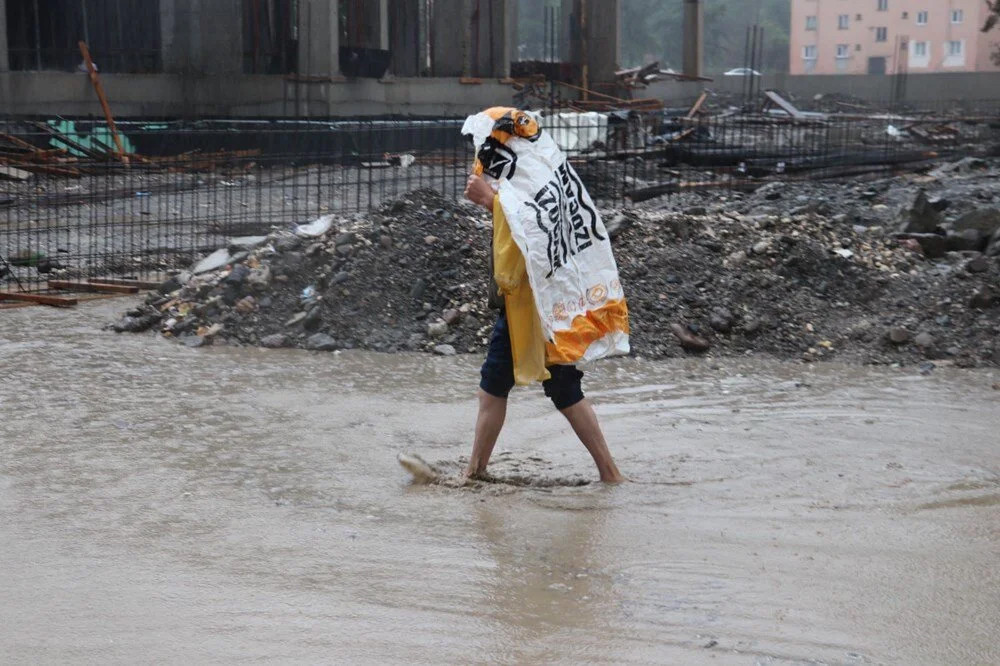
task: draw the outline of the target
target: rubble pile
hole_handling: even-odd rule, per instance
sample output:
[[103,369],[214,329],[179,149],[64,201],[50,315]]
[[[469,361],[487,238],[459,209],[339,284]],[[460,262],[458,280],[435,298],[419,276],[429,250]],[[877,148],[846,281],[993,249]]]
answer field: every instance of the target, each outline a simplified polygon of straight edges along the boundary
[[[936,182],[921,182],[770,184],[751,194],[702,193],[670,198],[656,207],[605,212],[630,305],[634,354],[652,359],[697,353],[716,355],[766,354],[810,362],[829,359],[869,363],[952,363],[963,366],[1000,365],[1000,194],[995,186],[996,164],[942,173]],[[447,354],[483,351],[495,316],[486,306],[489,219],[485,211],[418,189],[363,218],[325,218],[301,227],[238,240],[171,279],[112,327],[119,331],[155,330],[191,346],[213,342],[326,350],[357,348],[385,351],[423,351]]]

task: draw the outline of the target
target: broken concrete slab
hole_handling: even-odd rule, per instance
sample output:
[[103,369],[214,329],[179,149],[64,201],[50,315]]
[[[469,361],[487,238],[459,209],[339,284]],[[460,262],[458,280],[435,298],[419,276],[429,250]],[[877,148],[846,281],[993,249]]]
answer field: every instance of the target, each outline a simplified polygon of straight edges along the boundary
[[955,220],[951,226],[957,232],[968,230],[975,230],[986,236],[993,234],[1000,228],[1000,209],[996,208],[984,208],[969,212]]
[[219,269],[231,262],[231,256],[229,250],[225,247],[214,252],[201,260],[191,269],[194,274],[200,274]]
[[926,234],[935,232],[942,222],[942,217],[939,211],[930,203],[924,190],[920,190],[914,199],[913,204],[902,212],[899,230],[906,233],[913,233]]

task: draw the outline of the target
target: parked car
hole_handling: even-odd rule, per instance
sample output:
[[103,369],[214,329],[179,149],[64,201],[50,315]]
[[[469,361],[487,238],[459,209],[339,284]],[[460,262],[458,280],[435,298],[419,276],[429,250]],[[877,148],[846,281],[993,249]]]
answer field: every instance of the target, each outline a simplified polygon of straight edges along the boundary
[[748,68],[737,68],[728,71],[724,73],[724,76],[761,76],[761,73],[755,70]]

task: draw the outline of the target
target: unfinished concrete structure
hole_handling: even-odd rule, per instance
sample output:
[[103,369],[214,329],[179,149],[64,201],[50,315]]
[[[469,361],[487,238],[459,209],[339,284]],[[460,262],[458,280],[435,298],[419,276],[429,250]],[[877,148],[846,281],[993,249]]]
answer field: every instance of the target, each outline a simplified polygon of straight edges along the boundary
[[[108,2],[101,0],[48,0],[43,4],[18,0],[0,0],[0,113],[82,115],[96,114],[94,95],[79,67],[78,40],[87,41],[116,114],[124,116],[187,116],[222,115],[316,117],[369,114],[457,114],[492,104],[511,103],[513,93],[508,80],[517,45],[517,0],[155,0]],[[621,0],[560,0],[563,20],[560,58],[576,67],[573,83],[596,87],[612,82],[621,61]]]

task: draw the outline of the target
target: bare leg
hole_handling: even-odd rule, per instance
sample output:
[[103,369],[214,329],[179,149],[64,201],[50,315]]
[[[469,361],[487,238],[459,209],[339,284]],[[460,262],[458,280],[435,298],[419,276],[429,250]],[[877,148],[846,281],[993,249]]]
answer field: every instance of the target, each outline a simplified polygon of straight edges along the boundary
[[475,430],[475,438],[472,452],[465,476],[471,478],[484,473],[505,420],[507,404],[507,399],[491,395],[480,389],[478,393],[479,401],[479,408]]
[[561,411],[571,425],[574,431],[593,458],[597,466],[601,481],[608,483],[619,483],[625,480],[613,460],[606,443],[595,413],[589,401],[585,399]]

